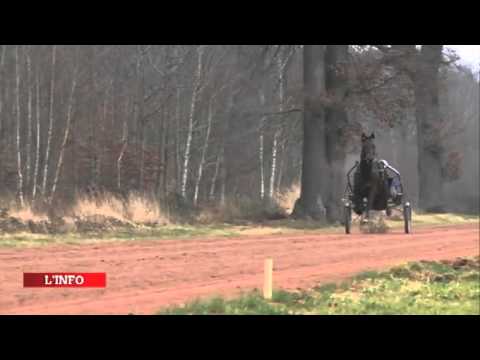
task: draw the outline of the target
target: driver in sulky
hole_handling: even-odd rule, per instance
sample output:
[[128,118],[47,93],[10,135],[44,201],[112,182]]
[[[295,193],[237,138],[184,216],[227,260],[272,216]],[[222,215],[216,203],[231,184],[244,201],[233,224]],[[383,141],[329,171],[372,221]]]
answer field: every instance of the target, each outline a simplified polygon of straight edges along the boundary
[[388,177],[389,187],[391,198],[395,201],[401,194],[401,185],[399,177],[400,175],[399,171],[394,168],[385,160],[380,160],[385,169],[388,169],[395,173],[395,174],[399,176],[390,176]]

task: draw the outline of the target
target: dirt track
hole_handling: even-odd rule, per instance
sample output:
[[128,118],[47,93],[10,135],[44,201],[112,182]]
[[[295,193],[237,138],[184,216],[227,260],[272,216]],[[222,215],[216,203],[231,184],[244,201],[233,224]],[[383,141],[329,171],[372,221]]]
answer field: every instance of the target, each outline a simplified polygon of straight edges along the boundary
[[[242,290],[262,287],[263,273],[263,260],[267,257],[274,258],[274,286],[287,289],[307,288],[320,282],[340,280],[358,272],[370,269],[381,269],[407,261],[452,259],[461,256],[474,256],[479,254],[479,225],[464,226],[423,229],[417,229],[414,234],[406,235],[399,231],[379,235],[353,234],[349,236],[341,234],[265,236],[221,239],[167,240],[132,243],[53,247],[32,249],[0,249],[0,314],[151,314],[166,305],[184,302],[198,296],[218,294],[232,295]],[[63,272],[107,272],[107,289],[23,289],[23,272]]]

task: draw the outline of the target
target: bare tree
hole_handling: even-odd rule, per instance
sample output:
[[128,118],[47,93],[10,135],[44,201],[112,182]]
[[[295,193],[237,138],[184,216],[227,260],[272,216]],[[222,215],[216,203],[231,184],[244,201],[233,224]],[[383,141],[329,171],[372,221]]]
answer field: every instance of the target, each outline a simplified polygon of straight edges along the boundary
[[419,205],[422,209],[436,211],[444,205],[442,196],[443,192],[443,188],[442,163],[445,149],[442,143],[440,133],[443,127],[439,110],[439,69],[442,58],[443,45],[423,45],[420,55],[417,61],[417,71],[415,77],[416,114],[417,130],[417,136],[419,155],[418,160],[419,182]]
[[52,186],[50,194],[49,203],[51,204],[53,201],[59,179],[60,173],[62,169],[65,150],[66,145],[69,138],[73,113],[74,104],[75,92],[77,85],[77,75],[78,71],[75,67],[73,74],[71,89],[68,105],[67,114],[66,125],[63,138],[60,149],[59,157],[57,163],[56,169]]
[[[2,194],[15,193],[19,202],[21,188],[24,201],[43,199],[60,203],[74,200],[75,194],[98,184],[103,190],[127,194],[139,190],[144,194],[155,193],[160,201],[170,200],[170,191],[190,199],[199,208],[209,201],[225,205],[226,201],[276,199],[276,194],[301,181],[301,192],[294,216],[333,221],[338,221],[347,162],[359,152],[356,133],[369,128],[378,129],[381,154],[399,165],[407,188],[415,192],[421,187],[422,207],[434,208],[442,205],[438,194],[445,189],[452,196],[453,181],[464,181],[465,175],[459,175],[463,153],[465,161],[472,162],[477,147],[459,143],[474,143],[476,111],[472,104],[476,82],[466,75],[460,79],[459,68],[449,64],[439,45],[358,45],[305,45],[272,45],[231,45],[195,46],[173,45],[17,46],[2,45],[0,49],[0,142]],[[411,165],[419,148],[419,169]],[[439,204],[430,202],[434,192]],[[472,169],[465,169],[473,177]]]
[[2,45],[2,47],[0,57],[0,84],[2,87],[0,90],[0,132],[1,132],[3,125],[3,118],[4,98],[5,78],[5,74],[4,70],[5,66],[5,58],[7,46],[6,45]]
[[219,155],[217,155],[215,163],[215,168],[214,173],[212,177],[211,182],[209,194],[209,200],[212,201],[214,200],[215,194],[216,185],[218,177],[220,165],[221,163],[221,156]]
[[[117,158],[116,165],[117,163],[117,189],[120,190],[122,189],[122,161],[126,152],[128,144],[128,117],[125,117],[124,120],[122,129],[122,145],[121,150]],[[128,109],[128,103],[127,101],[126,106]]]
[[36,101],[36,133],[35,160],[35,164],[33,176],[32,197],[32,202],[34,202],[36,197],[37,191],[37,184],[38,176],[40,161],[40,140],[41,132],[40,134],[41,129],[40,120],[40,93],[39,74],[37,69],[35,79]]
[[193,202],[196,207],[198,204],[198,198],[200,183],[202,179],[203,172],[205,164],[208,147],[209,143],[212,124],[213,112],[212,108],[214,103],[214,97],[212,97],[209,102],[208,109],[207,124],[207,128],[204,143],[202,147],[200,163],[199,163],[197,176],[195,184]]
[[17,176],[18,174],[17,183],[17,194],[20,205],[22,207],[24,206],[23,187],[22,161],[21,156],[20,133],[21,116],[20,109],[20,75],[19,46],[15,46],[15,62],[16,86],[15,90],[16,96],[16,140],[17,162]]
[[[279,96],[278,105],[278,110],[279,114],[283,114],[284,110],[285,96],[285,69],[288,63],[290,56],[292,56],[292,52],[285,55],[278,58],[277,63],[278,79],[279,87],[278,98]],[[272,157],[270,178],[269,189],[269,198],[272,199],[274,195],[275,183],[277,172],[277,160],[278,146],[279,140],[281,133],[281,127],[277,126],[274,131],[273,141],[272,148]]]
[[326,127],[325,140],[327,160],[329,168],[329,172],[323,193],[328,219],[331,223],[342,219],[342,205],[341,200],[343,193],[345,181],[345,165],[347,141],[346,131],[349,123],[346,107],[346,96],[349,88],[348,77],[348,57],[349,45],[328,45],[326,53],[326,88],[330,101],[327,103],[325,117]]
[[135,143],[136,153],[138,155],[138,143],[140,144],[140,159],[139,182],[140,188],[144,188],[145,166],[145,91],[145,74],[144,59],[145,53],[139,44],[137,48],[136,76],[137,78],[137,95],[135,105],[135,124],[136,134],[138,134],[139,141]]
[[27,128],[26,151],[26,186],[29,187],[31,182],[31,155],[32,133],[32,100],[31,63],[31,48],[29,45],[26,49],[27,73],[26,77],[28,97],[27,102]]
[[54,122],[54,107],[55,85],[56,56],[57,49],[56,45],[52,45],[51,68],[50,94],[49,111],[49,122],[47,142],[46,151],[44,161],[44,168],[42,186],[42,196],[45,197],[46,196],[49,161],[50,151],[52,139],[53,130]]
[[[264,201],[265,195],[265,175],[264,166],[265,168],[264,159],[264,147],[265,149],[264,140],[264,128],[266,120],[266,116],[263,115],[260,122],[259,137],[259,154],[260,176],[260,199]],[[261,103],[263,107],[265,104],[265,97],[263,93],[261,93]]]
[[325,220],[325,208],[322,194],[328,173],[325,149],[323,141],[325,137],[325,108],[321,101],[325,96],[325,59],[326,45],[305,45],[303,49],[305,98],[304,103],[303,136],[303,162],[302,167],[301,190],[300,198],[296,202],[292,216],[299,218],[309,217],[320,221]]
[[188,121],[188,131],[184,156],[183,170],[181,190],[181,197],[186,198],[187,185],[189,169],[189,165],[191,153],[191,145],[193,137],[194,121],[195,113],[197,102],[201,89],[201,80],[203,61],[205,46],[200,45],[197,49],[197,68],[194,79],[193,84],[193,89],[191,102],[190,107],[190,111]]

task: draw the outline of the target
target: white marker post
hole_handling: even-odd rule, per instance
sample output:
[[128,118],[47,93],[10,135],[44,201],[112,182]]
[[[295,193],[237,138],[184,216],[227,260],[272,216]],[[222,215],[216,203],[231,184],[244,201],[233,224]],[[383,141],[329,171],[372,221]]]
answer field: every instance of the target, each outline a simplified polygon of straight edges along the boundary
[[264,265],[264,289],[263,294],[265,299],[270,300],[272,299],[272,281],[273,263],[273,259],[266,259]]

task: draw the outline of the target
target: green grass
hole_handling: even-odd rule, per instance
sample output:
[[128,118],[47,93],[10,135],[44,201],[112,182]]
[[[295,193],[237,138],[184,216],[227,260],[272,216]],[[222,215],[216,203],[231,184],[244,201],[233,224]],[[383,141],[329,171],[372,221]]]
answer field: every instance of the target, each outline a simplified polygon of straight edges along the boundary
[[228,301],[221,297],[214,297],[204,301],[196,300],[182,308],[177,308],[167,309],[163,314],[176,315],[194,314],[199,315],[218,315],[222,314],[247,315],[278,315],[287,314],[285,310],[274,306],[264,300],[258,292],[252,292],[236,299]]
[[[186,239],[202,237],[227,237],[244,236],[312,234],[327,233],[337,233],[342,234],[344,231],[343,226],[324,225],[314,221],[309,221],[286,219],[259,223],[251,222],[245,225],[218,223],[207,225],[167,225],[153,228],[149,227],[138,227],[133,229],[91,233],[70,233],[57,235],[24,233],[10,234],[0,234],[0,247],[34,247],[67,244],[92,244],[102,242],[114,242],[148,240],[175,239]],[[413,214],[413,226],[414,232],[416,227],[479,223],[479,217],[474,215],[448,214]],[[395,229],[403,226],[403,221],[397,221],[387,220],[386,222],[389,228]]]
[[303,314],[334,315],[338,314],[363,315],[407,315],[417,314],[432,315],[463,314],[480,315],[480,258],[470,259],[462,266],[458,266],[454,263],[430,262],[417,262],[395,267],[386,272],[367,271],[339,284],[325,284],[306,291],[294,292],[276,290],[271,301],[264,300],[258,291],[252,291],[230,301],[220,297],[204,300],[197,300],[180,307],[173,307],[162,310],[157,314],[166,315],[180,314],[184,315],[195,314],[223,314],[234,315],[247,314],[268,315]]
[[[413,226],[436,226],[451,225],[474,224],[479,224],[480,220],[479,215],[463,214],[448,213],[442,214],[432,214],[417,212],[413,212],[412,217],[412,222]],[[403,218],[397,220],[386,220],[388,226],[393,227],[399,227],[403,226]]]
[[74,245],[83,244],[93,244],[101,242],[116,242],[146,240],[177,239],[177,238],[186,239],[201,237],[229,237],[240,235],[235,229],[220,225],[202,226],[169,225],[155,228],[141,227],[130,230],[123,230],[107,232],[89,233],[84,234],[78,233],[57,234],[53,235],[47,234],[36,234],[28,233],[6,234],[0,235],[0,247],[37,247],[51,245],[55,245],[70,244]]

